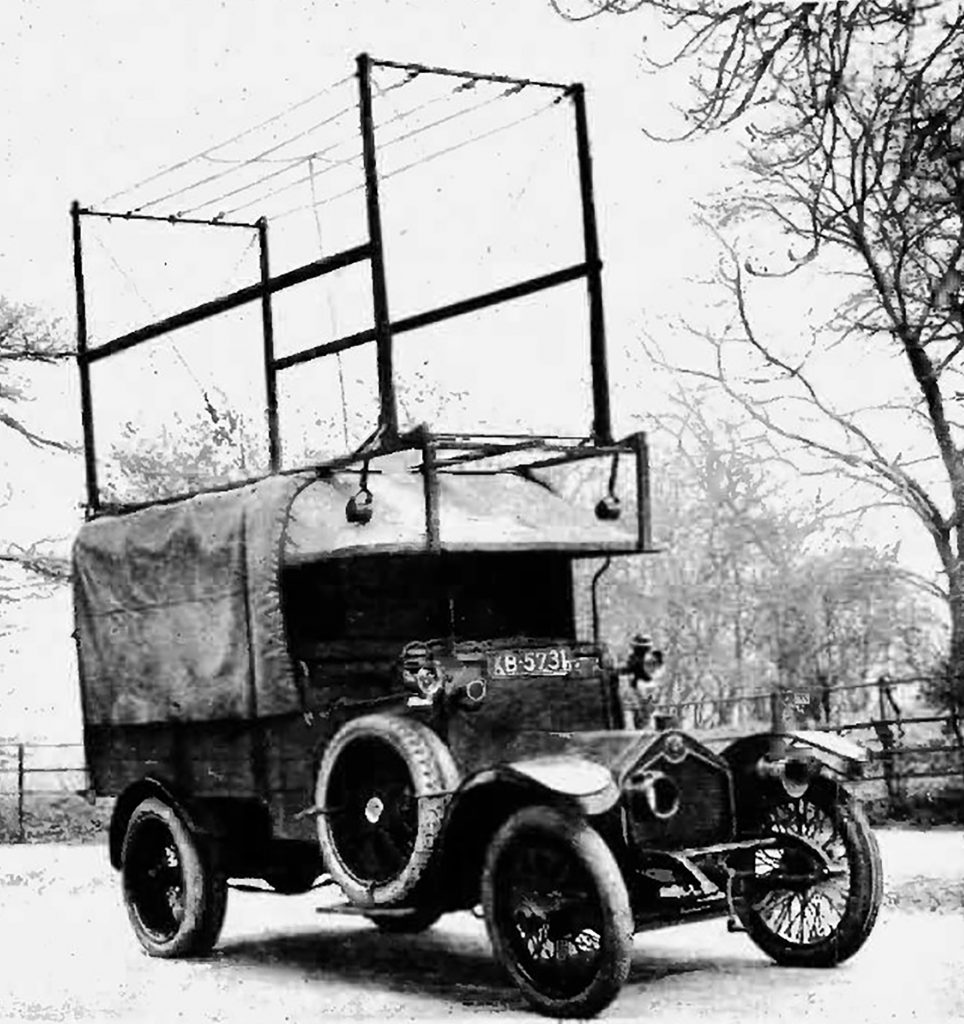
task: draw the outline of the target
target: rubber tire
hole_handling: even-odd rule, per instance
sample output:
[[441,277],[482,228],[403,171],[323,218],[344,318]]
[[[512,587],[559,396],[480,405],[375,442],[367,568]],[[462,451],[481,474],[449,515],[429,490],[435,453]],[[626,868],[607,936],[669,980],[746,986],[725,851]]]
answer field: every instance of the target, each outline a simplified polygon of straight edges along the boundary
[[340,729],[326,748],[319,767],[316,801],[318,808],[325,808],[329,780],[340,756],[354,742],[361,739],[381,741],[403,760],[409,772],[415,795],[446,794],[438,797],[418,800],[418,821],[414,847],[407,863],[395,876],[380,882],[357,877],[344,861],[337,848],[327,815],[320,814],[318,820],[319,845],[327,871],[352,903],[362,906],[387,906],[404,902],[427,872],[444,824],[445,812],[459,781],[459,774],[452,757],[442,740],[427,725],[391,714],[371,714],[352,720]]
[[[515,813],[498,830],[487,851],[482,882],[482,900],[487,929],[497,958],[534,1008],[548,1016],[585,1018],[597,1014],[614,1000],[628,976],[631,958],[634,921],[624,880],[611,851],[596,830],[580,818],[546,806],[529,806]],[[538,842],[541,835],[563,844],[587,871],[597,891],[603,916],[602,963],[590,984],[576,995],[564,998],[553,997],[539,990],[517,964],[506,936],[500,930],[496,915],[495,899],[499,886],[499,861],[511,844]]]
[[[153,957],[178,958],[202,955],[210,952],[218,940],[224,921],[227,899],[227,879],[216,867],[211,850],[207,849],[171,806],[157,798],[148,798],[137,805],[128,821],[121,852],[121,873],[125,906],[136,937],[146,952]],[[149,821],[159,821],[166,827],[175,845],[180,862],[185,892],[184,918],[178,931],[168,940],[160,941],[146,929],[141,920],[132,897],[128,869],[129,852],[138,829]]]
[[817,778],[811,784],[804,797],[835,821],[844,841],[850,874],[850,886],[843,918],[836,930],[817,943],[805,945],[794,944],[775,934],[752,908],[738,901],[739,917],[751,940],[775,962],[783,966],[818,968],[832,967],[852,957],[862,946],[870,934],[876,921],[883,897],[883,869],[877,840],[860,805],[844,787],[826,778]]

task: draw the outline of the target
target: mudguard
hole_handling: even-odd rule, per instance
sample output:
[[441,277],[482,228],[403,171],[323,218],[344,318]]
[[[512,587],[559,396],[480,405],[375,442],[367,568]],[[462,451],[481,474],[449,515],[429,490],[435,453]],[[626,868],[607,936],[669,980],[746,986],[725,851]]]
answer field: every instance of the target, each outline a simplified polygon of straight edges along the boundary
[[584,758],[568,756],[545,756],[511,762],[482,772],[470,779],[462,790],[463,794],[495,782],[508,782],[537,787],[557,796],[574,801],[586,815],[600,814],[610,809],[619,800],[619,790],[611,771],[599,763]]
[[818,760],[833,772],[846,778],[855,778],[860,776],[864,766],[869,760],[868,751],[863,747],[837,734],[814,730],[799,730],[788,733],[787,753],[791,754],[796,751],[801,751]]
[[734,769],[753,770],[761,758],[770,756],[774,739],[784,747],[783,758],[795,756],[805,756],[818,762],[835,776],[850,779],[859,778],[869,758],[867,750],[854,742],[832,733],[816,730],[796,730],[780,734],[762,733],[740,738],[723,751],[723,756]]

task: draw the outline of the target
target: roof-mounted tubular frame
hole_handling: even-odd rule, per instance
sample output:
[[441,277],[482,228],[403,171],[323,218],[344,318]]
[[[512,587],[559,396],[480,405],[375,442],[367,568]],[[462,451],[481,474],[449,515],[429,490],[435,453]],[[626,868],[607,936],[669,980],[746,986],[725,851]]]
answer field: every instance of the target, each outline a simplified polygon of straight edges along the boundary
[[[93,210],[72,204],[73,252],[77,308],[77,356],[80,375],[88,518],[189,498],[195,491],[157,501],[106,507],[99,494],[89,368],[97,361],[253,301],[261,301],[269,461],[271,473],[294,473],[312,469],[324,475],[378,456],[415,448],[423,453],[420,468],[426,483],[426,522],[429,549],[438,546],[438,475],[462,463],[530,449],[555,453],[507,470],[476,470],[481,473],[530,470],[592,457],[631,452],[636,460],[639,550],[649,550],[648,471],[645,437],[638,433],[617,444],[612,434],[599,250],[590,148],[583,86],[380,60],[363,53],[356,59],[367,217],[368,241],[273,277],[270,273],[267,219],[261,218],[254,222]],[[376,66],[405,71],[413,78],[423,74],[560,91],[573,102],[585,259],[580,263],[392,321],[389,314],[382,237],[371,72]],[[590,354],[593,406],[592,434],[573,448],[563,436],[496,435],[432,435],[423,427],[402,436],[398,431],[392,355],[394,336],[579,280],[585,279],[589,306]],[[237,228],[258,232],[260,277],[258,282],[146,325],[92,348],[88,340],[81,221],[86,217]],[[374,435],[356,452],[312,466],[281,469],[282,449],[278,423],[276,375],[278,371],[375,341],[379,395],[379,421]],[[365,260],[370,262],[374,319],[373,327],[279,358],[275,356],[271,297],[275,293]],[[203,490],[228,490],[254,481],[257,477]],[[437,452],[450,449],[461,454],[439,460]]]

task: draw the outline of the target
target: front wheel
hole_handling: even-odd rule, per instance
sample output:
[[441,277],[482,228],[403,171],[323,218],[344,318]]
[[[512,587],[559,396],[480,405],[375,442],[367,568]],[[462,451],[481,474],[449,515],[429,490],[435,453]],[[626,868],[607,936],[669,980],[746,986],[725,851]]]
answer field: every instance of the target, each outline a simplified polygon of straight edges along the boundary
[[630,963],[633,923],[626,887],[612,853],[597,832],[584,821],[548,807],[536,806],[517,811],[498,831],[487,852],[482,893],[486,924],[495,952],[529,1002],[542,1013],[560,1017],[589,1017],[613,1002],[627,976]]
[[218,939],[225,916],[227,889],[225,877],[212,862],[209,852],[170,806],[159,799],[150,798],[137,805],[129,821],[123,842],[121,871],[125,904],[135,935],[144,949],[152,956],[170,958],[199,955],[210,951]]
[[845,789],[829,780],[818,777],[798,799],[785,795],[770,797],[760,812],[760,832],[781,841],[778,847],[756,851],[744,865],[736,889],[738,913],[747,932],[760,949],[782,966],[829,967],[845,961],[860,949],[873,928],[882,900],[882,867],[877,841],[862,811]]

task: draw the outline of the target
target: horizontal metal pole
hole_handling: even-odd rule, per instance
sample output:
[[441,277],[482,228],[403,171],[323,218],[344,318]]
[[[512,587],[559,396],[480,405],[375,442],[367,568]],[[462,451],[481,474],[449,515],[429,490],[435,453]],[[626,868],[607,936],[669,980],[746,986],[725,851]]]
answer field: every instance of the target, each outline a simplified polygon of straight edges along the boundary
[[[349,467],[357,463],[417,448],[419,441],[416,431],[401,434],[392,442],[382,441],[377,448],[359,450],[321,462],[280,469],[275,475],[284,476],[312,473],[322,477]],[[201,495],[227,492],[255,484],[266,478],[269,474],[265,473],[219,484],[214,484],[192,491],[182,492],[149,501],[104,503],[98,513],[103,515],[125,515],[149,508],[173,504]]]
[[546,434],[534,435],[530,433],[500,433],[496,434],[478,433],[435,433],[434,438],[439,442],[451,442],[465,447],[478,446],[483,442],[499,441],[530,440],[536,438],[547,441],[569,441],[583,443],[588,443],[591,439],[584,435],[572,435]]
[[493,305],[523,297],[586,277],[590,269],[588,264],[582,263],[567,268],[520,282],[396,321],[392,325],[392,332],[396,334],[424,327],[454,317],[486,308]]
[[257,223],[248,222],[186,217],[171,215],[164,216],[130,212],[120,212],[104,211],[81,208],[78,213],[82,216],[134,221],[145,221],[160,222],[172,224],[185,224],[216,227],[233,227],[257,229]]
[[609,455],[628,453],[632,453],[632,447],[621,441],[611,445],[569,449],[567,453],[558,456],[524,464],[516,468],[527,469],[548,468],[554,466]]
[[[462,300],[431,310],[400,319],[391,324],[391,334],[397,334],[431,325],[445,320],[529,295],[586,277],[590,267],[583,263]],[[376,333],[373,328],[362,331],[275,360],[275,369],[280,370],[376,340]]]
[[371,65],[378,67],[387,67],[419,74],[425,73],[465,79],[475,81],[484,81],[523,86],[532,86],[567,91],[572,88],[572,83],[562,83],[518,78],[501,75],[470,72],[424,65],[404,63],[371,58]]
[[89,364],[180,328],[190,325],[261,298],[266,292],[270,294],[316,278],[368,258],[370,254],[370,245],[364,244],[312,262],[272,278],[267,282],[247,286],[234,292],[183,311],[114,339],[79,355],[79,359]]
[[354,347],[376,340],[376,331],[372,328],[345,336],[334,341],[322,344],[290,355],[277,358],[274,363],[275,371],[280,370]]
[[[528,440],[508,445],[492,445],[466,452],[464,451],[457,455],[435,461],[438,468],[484,460],[502,455],[517,453],[543,447],[539,439]],[[451,450],[446,447],[441,450]]]

